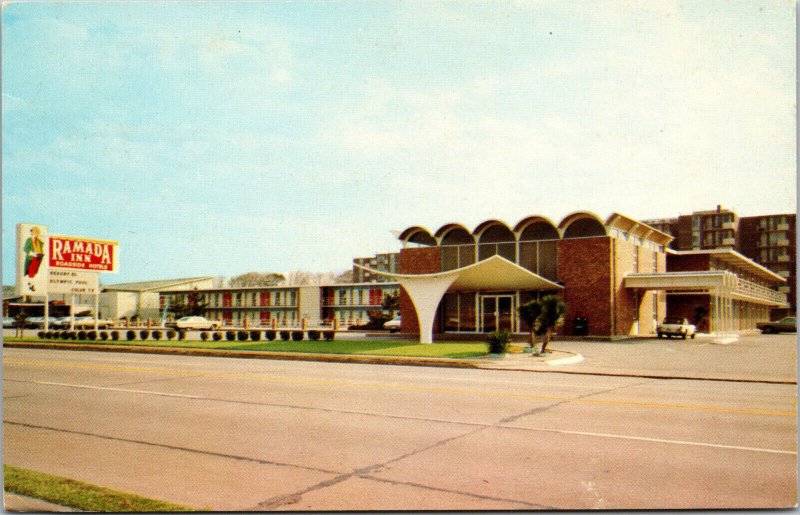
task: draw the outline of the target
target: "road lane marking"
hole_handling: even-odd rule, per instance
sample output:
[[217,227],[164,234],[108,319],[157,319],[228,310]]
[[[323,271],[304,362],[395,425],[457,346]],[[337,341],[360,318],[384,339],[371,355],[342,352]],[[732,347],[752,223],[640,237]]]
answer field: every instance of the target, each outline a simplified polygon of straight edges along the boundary
[[499,427],[538,432],[546,432],[570,435],[585,436],[630,440],[658,443],[715,448],[779,454],[796,455],[798,451],[731,445],[706,442],[666,439],[619,434],[578,431],[549,428],[530,427],[511,425],[503,425]]
[[307,385],[320,385],[372,389],[388,391],[436,393],[469,396],[494,397],[503,397],[537,401],[606,406],[620,406],[647,409],[664,409],[736,414],[754,416],[768,416],[797,417],[796,409],[787,411],[768,409],[740,408],[719,406],[651,402],[615,399],[578,398],[503,391],[499,392],[481,390],[379,383],[368,383],[337,380],[274,376],[262,374],[243,374],[180,370],[163,368],[152,368],[48,361],[41,361],[6,358],[3,364],[95,370],[102,370],[122,372],[160,374],[181,377],[234,379],[260,381],[264,382]]
[[[732,445],[728,444],[658,438],[619,434],[581,431],[552,428],[534,427],[506,424],[499,424],[479,422],[462,421],[405,415],[383,414],[385,413],[351,410],[340,410],[321,408],[325,411],[359,415],[398,418],[412,420],[489,428],[498,428],[581,436],[627,440],[678,445],[767,453],[789,455],[797,455],[797,451]],[[52,382],[30,381],[35,384],[93,390],[99,390],[197,400],[219,402],[238,402],[225,399],[211,398],[187,394],[179,394],[164,392],[141,390]],[[284,405],[276,405],[280,407],[298,409],[320,409],[315,407]],[[277,406],[272,404],[258,404],[269,406]]]

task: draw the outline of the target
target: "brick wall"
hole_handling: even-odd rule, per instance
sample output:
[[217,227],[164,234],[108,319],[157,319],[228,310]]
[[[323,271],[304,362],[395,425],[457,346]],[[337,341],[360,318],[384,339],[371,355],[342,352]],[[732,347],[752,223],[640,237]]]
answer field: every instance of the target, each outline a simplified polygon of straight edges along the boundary
[[399,260],[399,269],[398,273],[405,274],[416,274],[435,273],[441,271],[441,251],[440,247],[420,247],[416,248],[407,248],[401,250]]
[[[711,309],[709,295],[671,295],[669,302],[669,308],[667,316],[674,317],[683,317],[696,326],[698,332],[706,333],[711,331],[709,320]],[[705,310],[705,317],[698,319],[696,311],[699,307]]]
[[669,255],[667,262],[667,271],[672,272],[697,271],[706,271],[710,270],[710,254],[702,254],[700,255]]
[[558,241],[558,280],[564,284],[563,297],[568,309],[565,315],[565,323],[562,334],[573,335],[573,319],[578,313],[585,312],[589,320],[589,335],[606,336],[611,335],[611,274],[610,265],[611,237],[597,237],[565,240]]
[[[418,274],[435,273],[441,271],[441,251],[439,247],[419,247],[401,249],[399,260],[398,273],[405,274]],[[419,333],[419,324],[413,303],[405,290],[401,288],[399,299],[400,309],[400,315],[402,320],[401,333]],[[434,325],[434,333],[438,332],[438,318]]]

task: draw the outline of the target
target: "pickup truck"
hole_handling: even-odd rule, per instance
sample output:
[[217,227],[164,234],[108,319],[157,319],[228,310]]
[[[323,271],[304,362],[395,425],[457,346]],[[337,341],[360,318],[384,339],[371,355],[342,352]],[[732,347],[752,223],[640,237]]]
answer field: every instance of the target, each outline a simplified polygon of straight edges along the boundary
[[680,337],[684,339],[688,337],[695,338],[696,334],[696,327],[692,324],[689,323],[687,319],[678,317],[667,317],[657,328],[657,332],[658,338],[666,337],[670,338],[673,336]]
[[778,321],[757,323],[756,328],[760,330],[764,334],[787,332],[796,332],[796,317],[785,317]]

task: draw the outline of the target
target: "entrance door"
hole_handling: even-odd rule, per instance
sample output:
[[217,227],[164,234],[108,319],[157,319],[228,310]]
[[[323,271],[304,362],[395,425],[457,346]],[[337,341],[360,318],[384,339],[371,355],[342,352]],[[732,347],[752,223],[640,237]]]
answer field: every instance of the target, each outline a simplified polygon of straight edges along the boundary
[[481,315],[480,319],[482,325],[481,332],[507,331],[513,331],[515,319],[514,316],[514,297],[511,295],[485,295],[481,297]]

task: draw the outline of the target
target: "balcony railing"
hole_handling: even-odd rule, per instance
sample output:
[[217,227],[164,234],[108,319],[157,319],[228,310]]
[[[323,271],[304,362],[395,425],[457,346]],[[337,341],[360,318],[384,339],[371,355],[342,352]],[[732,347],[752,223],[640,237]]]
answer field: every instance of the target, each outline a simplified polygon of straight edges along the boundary
[[789,255],[779,255],[777,259],[778,262],[789,262],[791,258],[790,257]]
[[735,229],[735,225],[734,222],[724,222],[722,225],[722,229]]
[[722,241],[722,245],[730,246],[734,246],[735,244],[735,238],[724,238]]
[[787,301],[786,294],[758,284],[740,278],[737,282],[735,292],[735,294],[759,300],[767,301],[771,303],[775,303],[785,305]]
[[789,240],[787,239],[781,239],[776,241],[776,245],[780,247],[784,247],[789,245]]
[[789,224],[787,223],[781,223],[776,226],[776,230],[784,231],[788,231],[789,229]]

